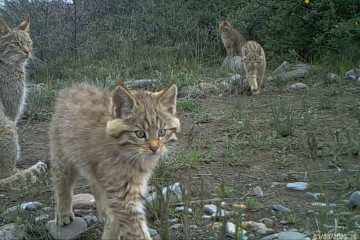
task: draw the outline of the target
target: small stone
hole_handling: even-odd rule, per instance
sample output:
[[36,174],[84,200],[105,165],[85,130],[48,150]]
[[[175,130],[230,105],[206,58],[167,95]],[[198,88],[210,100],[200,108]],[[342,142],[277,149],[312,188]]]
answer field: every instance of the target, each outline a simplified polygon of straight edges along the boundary
[[256,186],[253,190],[255,195],[258,197],[263,197],[264,195],[262,190],[260,186]]
[[246,230],[255,231],[259,229],[266,228],[266,225],[264,223],[260,223],[252,221],[244,221],[242,224],[243,226]]
[[44,214],[42,215],[41,215],[35,218],[34,220],[36,223],[47,219],[49,218],[49,215],[48,214]]
[[318,199],[317,195],[314,194],[310,192],[306,192],[305,195],[306,196],[312,199],[317,200],[318,200]]
[[330,82],[339,82],[340,81],[340,77],[337,75],[333,73],[329,73],[328,75],[327,73],[327,77]]
[[335,203],[330,203],[329,206],[329,208],[333,208],[331,209],[337,208],[337,204]]
[[55,240],[66,239],[73,239],[77,236],[84,232],[87,228],[87,224],[85,220],[79,217],[74,217],[73,221],[69,224],[62,227],[58,226],[55,221],[55,220],[48,221],[46,225],[47,230],[49,231],[51,235]]
[[197,227],[199,226],[195,225],[191,224],[193,225],[189,225],[189,229],[193,230],[199,228]]
[[283,186],[284,184],[283,183],[275,182],[271,182],[271,187],[270,185],[271,188]]
[[273,209],[277,211],[278,211],[285,213],[290,213],[291,211],[291,210],[281,205],[273,205]]
[[284,72],[288,70],[290,66],[290,64],[286,61],[285,61],[271,73],[273,74],[271,75],[276,75]]
[[246,205],[244,204],[238,204],[234,203],[233,205],[232,203],[232,207],[240,209],[247,209]]
[[286,186],[286,188],[293,190],[299,191],[303,191],[307,189],[308,185],[307,183],[303,182],[295,182],[293,183],[288,183]]
[[[177,208],[176,206],[174,210],[177,212],[181,212],[185,211],[185,207],[183,206],[178,206]],[[189,213],[192,213],[192,209],[190,208],[189,207],[187,212]]]
[[221,228],[222,227],[222,223],[220,222],[216,222],[206,225],[206,229],[213,230],[217,230]]
[[267,226],[265,227],[269,227],[273,226],[274,222],[274,220],[269,218],[263,218],[258,221],[261,223],[263,223]]
[[212,215],[210,214],[216,213],[217,210],[217,206],[213,204],[206,204],[205,206],[204,204],[203,211],[203,212]]
[[[167,222],[172,223],[177,223],[179,220],[179,218],[172,218],[167,220],[169,221]],[[210,216],[209,216],[210,218],[212,217]]]
[[96,203],[93,195],[88,193],[82,193],[74,195],[72,200],[73,208],[85,208],[94,207]]
[[171,226],[168,228],[171,230],[178,230],[183,228],[183,224],[175,224]]
[[289,89],[295,90],[304,89],[309,89],[309,88],[306,84],[299,82],[300,83],[296,83],[289,86]]
[[20,208],[24,210],[33,211],[35,211],[41,209],[43,206],[43,204],[39,202],[26,202],[28,203],[24,203],[20,205]]
[[44,207],[43,206],[42,211],[44,211],[48,212],[53,211],[53,208],[49,207]]
[[344,79],[347,80],[356,80],[359,76],[360,78],[360,69],[352,69],[345,73]]
[[285,231],[287,232],[282,232],[278,233],[278,240],[305,240],[305,238],[302,233],[297,232]]
[[157,234],[158,236],[158,234],[157,230],[149,228],[148,227],[148,231],[151,237],[155,237]]
[[207,220],[212,218],[212,216],[208,215],[203,215],[202,218],[203,220]]
[[234,215],[236,213],[233,211],[227,211],[222,209],[216,213],[214,213],[210,216],[215,217],[225,217]]
[[4,194],[0,194],[0,200],[6,197],[5,196]]
[[356,191],[352,193],[349,199],[351,205],[354,206],[360,206],[360,191]]
[[89,227],[97,223],[98,223],[98,218],[96,216],[92,215],[87,215],[82,218],[86,221],[88,227]]
[[322,207],[326,207],[327,205],[325,203],[315,202],[310,204],[312,205],[310,206]]
[[274,234],[275,232],[275,230],[271,228],[261,228],[255,231],[260,235],[267,235]]
[[15,224],[16,223],[9,223],[11,224],[7,224],[0,227],[0,239],[3,240],[16,240],[23,239],[24,235],[25,235],[21,225],[20,226]]
[[[236,225],[230,222],[227,222],[225,228],[226,226],[226,230],[227,236],[232,237],[234,237],[236,233]],[[238,227],[238,231],[237,231],[239,236],[243,235],[242,236],[246,234],[246,231],[241,229],[242,228]]]
[[273,240],[277,239],[278,235],[278,233],[274,233],[276,234],[272,234],[261,238],[258,240]]

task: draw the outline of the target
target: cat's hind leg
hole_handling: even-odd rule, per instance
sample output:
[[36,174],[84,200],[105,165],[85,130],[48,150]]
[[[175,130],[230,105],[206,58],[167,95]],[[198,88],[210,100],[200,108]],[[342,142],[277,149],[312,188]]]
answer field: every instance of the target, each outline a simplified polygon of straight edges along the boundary
[[[74,216],[72,209],[72,204],[73,188],[75,180],[79,172],[72,166],[55,166],[54,173],[54,185],[55,189],[56,207],[56,212],[55,216],[56,222],[59,226],[64,226],[62,225],[69,224],[73,220]],[[62,161],[62,159],[58,159],[57,161]]]

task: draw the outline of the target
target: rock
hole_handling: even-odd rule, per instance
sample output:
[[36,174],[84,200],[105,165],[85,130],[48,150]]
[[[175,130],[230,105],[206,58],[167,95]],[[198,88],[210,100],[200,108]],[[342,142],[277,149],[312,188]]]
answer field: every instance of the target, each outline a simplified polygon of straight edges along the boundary
[[356,191],[352,193],[349,199],[350,203],[350,205],[355,206],[360,206],[360,191]]
[[360,69],[353,69],[345,73],[344,79],[347,80],[356,80],[359,76],[360,78]]
[[278,233],[274,233],[276,234],[272,234],[261,238],[258,240],[273,240],[277,239],[278,235]]
[[308,70],[304,69],[297,69],[288,72],[275,75],[274,75],[267,77],[267,81],[272,81],[278,79],[283,81],[287,81],[295,79],[302,78],[306,77],[309,73]]
[[279,211],[285,213],[290,213],[291,211],[291,210],[281,205],[273,205],[273,206],[272,208],[277,211]]
[[74,220],[69,224],[62,227],[58,226],[55,221],[55,220],[48,221],[46,225],[46,228],[54,239],[56,240],[65,239],[75,239],[79,238],[81,233],[85,232],[87,228],[87,224],[85,220],[79,217],[74,217]]
[[158,236],[158,234],[157,230],[149,228],[148,227],[148,231],[151,237],[155,237],[157,234]]
[[[179,220],[179,218],[173,218],[166,220],[170,223],[177,223]],[[209,216],[210,218],[212,217],[210,216]]]
[[5,213],[14,212],[12,211],[22,210],[35,211],[41,209],[43,206],[43,204],[39,202],[25,202],[27,203],[23,203],[20,205],[15,206],[8,208],[5,212]]
[[6,197],[5,196],[4,194],[0,194],[0,200]]
[[217,213],[214,213],[210,216],[215,217],[226,217],[235,215],[235,212],[233,211],[228,211],[221,209],[222,210],[215,212]]
[[278,240],[305,240],[305,238],[302,233],[297,232],[285,231],[287,232],[282,232],[278,233]]
[[232,203],[232,207],[240,209],[247,209],[246,205],[244,204],[238,204],[234,203],[233,205]]
[[259,229],[266,228],[266,225],[264,223],[260,223],[252,221],[245,221],[241,224],[243,225],[244,229],[252,231],[255,231]]
[[271,186],[269,187],[273,188],[276,187],[280,187],[284,185],[283,183],[275,182],[271,182]]
[[[187,195],[187,190],[177,182],[172,185],[163,188],[162,191],[163,198],[166,200],[169,199],[169,202],[172,202],[181,201],[183,197],[183,193],[185,195]],[[146,198],[148,202],[150,204],[156,200],[157,196],[157,192],[153,192],[152,194],[147,197]]]
[[212,216],[208,215],[203,215],[202,218],[204,220],[208,220],[212,218]]
[[258,221],[261,223],[263,223],[267,226],[265,227],[269,227],[273,226],[274,222],[274,220],[269,218],[263,218]]
[[318,199],[317,195],[314,194],[310,192],[306,192],[305,195],[306,196],[312,199],[317,200]]
[[328,207],[329,205],[329,208],[335,209],[333,208],[337,208],[337,204],[335,203],[329,203]]
[[147,88],[152,87],[156,85],[160,82],[158,79],[139,79],[141,80],[129,81],[125,82],[124,85],[129,89],[143,88]]
[[95,199],[93,195],[88,193],[82,193],[74,195],[72,200],[73,208],[85,208],[94,207],[96,204]]
[[[227,222],[225,228],[226,226],[226,235],[233,238],[235,236],[236,232],[236,225],[230,222]],[[238,226],[237,232],[238,236],[244,236],[247,232],[244,230],[243,230],[239,227]]]
[[220,83],[220,86],[225,89],[228,90],[230,89],[230,85],[229,84],[226,80],[222,80]]
[[[181,212],[185,211],[185,207],[183,206],[178,206],[177,208],[176,206],[174,210],[177,212]],[[192,209],[190,208],[189,207],[187,212],[189,213],[192,213]]]
[[44,214],[42,215],[41,215],[35,218],[34,220],[36,223],[47,219],[49,218],[49,215],[48,214]]
[[260,235],[267,235],[274,234],[275,232],[275,230],[271,228],[261,228],[255,231]]
[[97,223],[98,223],[98,218],[94,215],[87,215],[82,218],[86,221],[87,224],[87,227],[89,227]]
[[19,240],[24,238],[25,236],[22,226],[17,225],[14,223],[9,223],[11,224],[7,224],[0,227],[0,239],[3,240]]
[[238,83],[240,82],[242,78],[240,74],[235,74],[231,76],[230,75],[229,80],[231,84]]
[[258,197],[263,197],[263,195],[264,195],[262,190],[260,186],[256,186],[253,190],[255,195]]
[[336,83],[340,81],[340,77],[337,75],[333,73],[328,73],[327,76],[328,81],[331,83],[331,82],[335,82]]
[[240,73],[240,74],[244,73],[245,69],[244,71],[242,59],[240,56],[236,56],[232,58],[225,58],[223,61],[221,68],[222,70],[231,72],[232,73]]
[[218,230],[222,227],[222,223],[220,222],[216,222],[206,225],[206,229],[213,230]]
[[318,202],[311,203],[311,206],[321,207],[325,207],[328,206],[324,203],[319,202]]
[[295,90],[304,89],[308,90],[310,88],[305,84],[300,82],[298,83],[293,84],[288,87],[290,90]]
[[171,226],[168,228],[171,230],[179,230],[183,228],[183,224],[175,224]]
[[212,214],[216,213],[217,209],[217,206],[213,204],[206,204],[205,206],[204,204],[203,211],[204,213],[212,215],[210,214]]
[[286,61],[285,61],[271,73],[273,74],[271,75],[277,75],[284,72],[288,71],[290,67],[290,64]]
[[299,191],[303,191],[307,189],[308,185],[307,183],[303,182],[295,182],[293,183],[288,183],[286,186],[286,188],[293,190]]

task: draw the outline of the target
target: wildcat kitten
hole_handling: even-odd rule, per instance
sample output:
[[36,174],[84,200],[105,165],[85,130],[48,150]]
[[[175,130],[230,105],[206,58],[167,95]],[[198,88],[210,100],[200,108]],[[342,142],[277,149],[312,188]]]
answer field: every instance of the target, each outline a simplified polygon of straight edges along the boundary
[[234,28],[232,26],[229,21],[220,21],[218,22],[222,40],[227,52],[227,57],[234,57],[240,55],[241,57],[241,49],[242,45],[246,42],[245,38]]
[[16,124],[22,112],[24,105],[26,92],[25,81],[25,66],[28,60],[31,56],[32,46],[32,42],[28,33],[29,29],[30,19],[29,17],[15,29],[11,29],[4,20],[0,18],[0,102],[0,178],[5,178],[12,175],[15,162],[19,162],[19,151],[18,138],[16,130]]
[[245,70],[246,76],[246,80],[249,84],[251,88],[251,92],[255,95],[259,93],[262,85],[266,68],[266,62],[265,53],[263,49],[260,44],[254,41],[249,41],[243,45],[241,50],[243,59],[243,65]]
[[32,41],[29,35],[30,18],[28,17],[17,28],[11,29],[4,20],[0,17],[0,189],[4,190],[25,188],[31,184],[37,182],[39,174],[45,171],[47,167],[45,163],[39,162],[33,166],[25,170],[21,171],[15,168],[15,164],[20,158],[18,141],[18,137],[16,129],[16,125],[22,113],[26,96],[26,92],[25,79],[26,75],[25,68],[27,61],[32,57]]
[[159,158],[176,139],[176,135],[180,130],[180,124],[176,116],[176,108],[177,88],[175,84],[160,92],[152,93],[145,91],[131,91],[119,86],[112,93],[81,83],[63,91],[58,98],[55,109],[55,115],[52,121],[50,131],[51,153],[54,170],[54,176],[56,207],[56,221],[58,225],[62,226],[71,222],[74,216],[72,209],[72,199],[74,182],[79,172],[83,173],[91,183],[99,215],[105,224],[102,239],[120,239],[120,235],[126,239],[151,239],[148,231],[145,214],[142,203],[142,199],[146,189],[147,183],[156,165]]

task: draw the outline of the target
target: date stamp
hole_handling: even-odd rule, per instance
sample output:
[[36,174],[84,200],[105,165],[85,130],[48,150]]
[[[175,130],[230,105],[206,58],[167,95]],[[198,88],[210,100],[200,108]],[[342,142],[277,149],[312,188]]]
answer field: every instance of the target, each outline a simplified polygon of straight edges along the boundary
[[328,233],[324,234],[314,234],[311,240],[360,240],[360,235],[356,234],[351,234],[333,233]]

